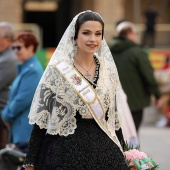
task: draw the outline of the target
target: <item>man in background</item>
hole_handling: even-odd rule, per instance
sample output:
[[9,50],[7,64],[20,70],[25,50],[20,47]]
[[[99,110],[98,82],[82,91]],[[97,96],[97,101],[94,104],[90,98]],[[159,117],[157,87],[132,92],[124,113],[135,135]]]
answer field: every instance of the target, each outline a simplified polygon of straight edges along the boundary
[[110,44],[110,49],[117,67],[122,87],[127,96],[128,105],[129,105],[135,125],[137,132],[138,132],[140,126],[142,121],[143,115],[143,108],[150,105],[150,99],[151,95],[154,95],[157,101],[160,97],[160,94],[157,83],[154,77],[154,72],[146,52],[136,43],[137,39],[137,32],[136,32],[134,24],[128,21],[124,21],[124,22],[119,23],[116,28],[117,33],[117,37],[113,38]]
[[156,27],[155,29],[156,24],[160,21],[160,16],[158,12],[154,6],[153,5],[149,5],[148,9],[145,11],[144,12],[142,16],[142,21],[145,25],[145,28],[142,41],[142,45],[145,47],[148,47],[153,48],[155,45]]
[[[12,49],[13,36],[14,36],[13,28],[11,24],[7,22],[0,22],[0,115],[4,107],[7,103],[8,99],[8,94],[10,86],[12,83],[17,74],[16,65],[18,61],[17,58]],[[5,146],[8,142],[8,130],[7,126],[3,124],[2,120],[0,120],[0,149],[4,148]]]

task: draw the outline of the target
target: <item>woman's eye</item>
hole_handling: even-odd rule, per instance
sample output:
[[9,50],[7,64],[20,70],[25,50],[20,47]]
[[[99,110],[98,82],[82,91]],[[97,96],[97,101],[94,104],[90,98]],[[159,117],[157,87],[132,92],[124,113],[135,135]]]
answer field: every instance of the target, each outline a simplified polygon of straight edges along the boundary
[[88,35],[90,33],[88,32],[83,32],[84,35]]
[[[101,36],[103,34],[100,32],[96,33],[95,32],[95,36]],[[88,32],[83,32],[83,35],[90,35],[92,33]]]
[[96,33],[97,37],[98,36],[102,35],[102,33]]

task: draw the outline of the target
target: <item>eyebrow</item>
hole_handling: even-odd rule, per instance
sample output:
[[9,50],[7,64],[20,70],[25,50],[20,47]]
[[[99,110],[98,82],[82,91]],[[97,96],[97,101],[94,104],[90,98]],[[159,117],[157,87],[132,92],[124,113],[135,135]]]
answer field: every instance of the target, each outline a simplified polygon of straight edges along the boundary
[[[81,31],[86,31],[91,32],[91,30],[85,29]],[[102,32],[102,30],[98,30],[95,32]]]

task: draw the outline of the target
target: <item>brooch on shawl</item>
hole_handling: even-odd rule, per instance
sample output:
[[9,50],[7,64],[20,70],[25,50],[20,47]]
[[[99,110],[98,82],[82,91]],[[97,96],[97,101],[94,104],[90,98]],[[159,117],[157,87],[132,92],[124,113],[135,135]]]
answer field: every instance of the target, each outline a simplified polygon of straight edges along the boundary
[[72,80],[73,84],[77,85],[81,85],[82,81],[81,77],[80,77],[75,74],[71,77],[73,81]]

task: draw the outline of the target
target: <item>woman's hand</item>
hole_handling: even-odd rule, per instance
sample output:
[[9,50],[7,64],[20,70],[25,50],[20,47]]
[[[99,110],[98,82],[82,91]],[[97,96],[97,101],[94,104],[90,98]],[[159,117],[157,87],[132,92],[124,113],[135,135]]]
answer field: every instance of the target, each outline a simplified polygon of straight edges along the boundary
[[166,114],[166,110],[169,106],[170,100],[170,94],[163,94],[157,102],[156,106],[159,111],[164,114]]
[[33,166],[29,166],[24,169],[26,170],[34,170],[34,167]]

